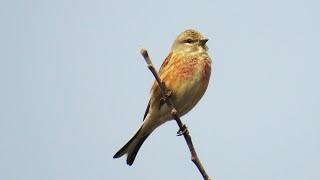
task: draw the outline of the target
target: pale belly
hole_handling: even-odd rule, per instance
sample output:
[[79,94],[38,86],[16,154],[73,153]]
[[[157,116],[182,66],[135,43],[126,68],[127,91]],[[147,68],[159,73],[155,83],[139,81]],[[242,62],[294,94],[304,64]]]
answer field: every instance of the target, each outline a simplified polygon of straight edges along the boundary
[[173,98],[173,102],[176,107],[178,112],[179,112],[180,116],[182,116],[189,112],[199,101],[204,94],[207,88],[208,82],[209,81],[205,79],[206,83],[202,77],[202,72],[198,71],[191,77],[185,80],[182,80],[186,82],[181,82],[182,86],[181,84],[180,90],[176,92],[175,96]]

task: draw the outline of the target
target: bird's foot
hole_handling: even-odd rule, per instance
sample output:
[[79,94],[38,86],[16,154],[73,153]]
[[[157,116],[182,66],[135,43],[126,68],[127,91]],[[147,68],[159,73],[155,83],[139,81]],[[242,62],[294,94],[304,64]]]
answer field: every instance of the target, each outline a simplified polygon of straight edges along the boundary
[[160,107],[164,104],[165,104],[169,97],[172,96],[172,91],[168,90],[166,90],[166,91],[162,96],[160,99],[160,106],[158,107]]
[[160,102],[164,102],[163,103],[167,101],[168,98],[172,95],[172,91],[168,90],[166,90],[166,91],[162,96],[160,100]]
[[180,136],[186,133],[188,129],[186,125],[184,123],[183,126],[178,130],[177,135],[178,136]]

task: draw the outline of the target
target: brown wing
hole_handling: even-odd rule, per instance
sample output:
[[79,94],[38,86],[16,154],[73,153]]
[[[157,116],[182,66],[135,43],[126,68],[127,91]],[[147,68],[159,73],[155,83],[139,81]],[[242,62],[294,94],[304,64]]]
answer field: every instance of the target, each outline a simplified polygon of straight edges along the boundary
[[162,64],[158,73],[160,77],[163,72],[163,69],[167,66],[172,56],[172,52],[170,52]]
[[[166,68],[169,63],[170,60],[172,56],[172,51],[166,58],[162,64],[158,73],[159,76],[162,81],[164,79],[162,79],[163,77],[162,76],[164,72],[165,69],[169,69],[167,68]],[[160,90],[157,82],[155,80],[151,89],[151,93],[152,91],[153,95],[158,94],[160,95],[160,91],[158,90]]]
[[[159,99],[159,104],[160,102],[159,109],[163,104],[164,103],[160,101],[160,93],[159,89],[160,90],[157,82],[155,80],[151,89],[151,93],[157,97],[154,98]],[[172,51],[166,58],[162,64],[159,70],[158,75],[161,77],[162,74],[164,70],[163,70],[167,65],[172,55]],[[149,111],[151,99],[150,99],[148,104],[144,115],[143,120],[145,119]]]

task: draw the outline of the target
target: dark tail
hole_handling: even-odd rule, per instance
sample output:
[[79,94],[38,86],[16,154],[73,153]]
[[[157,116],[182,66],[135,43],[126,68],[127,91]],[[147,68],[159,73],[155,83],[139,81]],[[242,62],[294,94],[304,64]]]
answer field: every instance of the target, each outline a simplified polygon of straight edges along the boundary
[[118,158],[124,155],[125,154],[127,154],[127,164],[131,166],[132,165],[139,150],[144,141],[145,141],[150,134],[140,135],[141,127],[134,136],[112,157],[114,158]]

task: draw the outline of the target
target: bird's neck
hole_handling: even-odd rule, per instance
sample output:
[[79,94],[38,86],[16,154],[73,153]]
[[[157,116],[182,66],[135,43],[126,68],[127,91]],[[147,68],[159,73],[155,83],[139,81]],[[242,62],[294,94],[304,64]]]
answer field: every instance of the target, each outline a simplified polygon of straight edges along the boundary
[[189,56],[209,56],[208,54],[208,50],[207,52],[208,48],[206,47],[201,47],[201,46],[197,48],[186,48],[182,50],[174,51],[174,50],[171,52],[176,53],[181,54],[179,53]]

